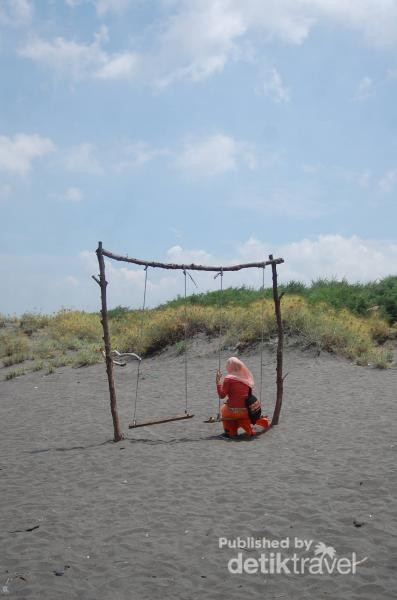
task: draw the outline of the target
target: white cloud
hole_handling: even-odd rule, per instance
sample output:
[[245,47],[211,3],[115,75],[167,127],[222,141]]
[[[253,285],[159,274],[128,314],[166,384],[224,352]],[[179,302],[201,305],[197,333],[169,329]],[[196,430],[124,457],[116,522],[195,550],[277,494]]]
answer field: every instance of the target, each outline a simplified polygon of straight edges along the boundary
[[63,163],[67,171],[83,173],[94,175],[98,175],[103,173],[103,169],[96,155],[97,154],[97,150],[94,144],[86,142],[73,147],[64,154]]
[[2,0],[0,8],[0,23],[2,22],[8,25],[16,26],[25,25],[29,23],[33,15],[33,3],[29,0]]
[[304,174],[311,177],[318,175],[322,177],[330,177],[340,180],[346,181],[355,185],[361,188],[367,188],[371,182],[372,176],[371,171],[367,169],[359,170],[354,170],[345,168],[338,165],[328,165],[320,163],[315,164],[305,164],[301,167]]
[[109,14],[113,14],[120,15],[129,9],[137,0],[65,0],[66,4],[72,8],[84,3],[95,4],[96,12],[99,17],[105,17]]
[[393,0],[361,0],[358,2],[344,2],[344,0],[309,0],[312,7],[319,19],[329,19],[344,28],[350,28],[361,33],[370,44],[381,47],[394,46],[397,42],[397,30],[396,26],[397,16],[397,3]]
[[[380,46],[397,45],[397,3],[392,0],[361,0],[357,2],[347,2],[343,0],[247,0],[217,0],[175,0],[165,5],[175,10],[165,24],[160,39],[160,50],[158,59],[161,63],[157,83],[163,87],[177,80],[183,79],[198,81],[223,70],[229,61],[245,57],[244,46],[249,38],[254,44],[278,40],[288,44],[302,45],[315,26],[329,23],[357,31],[370,43]],[[276,70],[270,83],[279,101],[286,101],[290,96]]]
[[307,281],[314,278],[327,277],[345,278],[350,281],[366,281],[386,276],[395,272],[395,267],[397,256],[397,244],[379,241],[365,240],[355,236],[348,238],[338,235],[323,235],[314,240],[307,239],[280,248],[280,252],[284,252],[285,258],[288,265],[289,277],[295,279],[303,279]]
[[[364,239],[357,236],[346,237],[336,234],[329,234],[280,245],[268,243],[253,237],[237,245],[230,256],[212,256],[206,249],[192,249],[174,246],[164,253],[164,262],[195,263],[218,266],[267,260],[269,254],[286,259],[278,268],[280,283],[294,279],[309,283],[313,279],[328,277],[345,278],[352,282],[378,279],[394,273],[397,262],[397,244],[385,241]],[[90,276],[98,274],[98,264],[95,252],[85,251],[74,257],[60,257],[52,255],[0,256],[0,277],[4,284],[2,311],[9,314],[37,310],[49,313],[59,309],[63,306],[84,310],[98,311],[100,307],[100,289]],[[138,308],[142,305],[145,276],[143,267],[125,266],[106,259],[107,293],[110,308],[120,305]],[[184,293],[184,278],[182,272],[148,269],[147,306],[155,306]],[[262,276],[260,268],[235,272],[226,272],[223,281],[224,288],[244,284],[260,288]],[[192,276],[197,283],[199,292],[220,288],[220,278],[214,279],[214,273],[192,272]],[[265,270],[265,286],[271,286],[271,272],[269,268]],[[187,280],[188,294],[197,291],[189,276]]]
[[274,68],[273,68],[268,75],[263,85],[263,90],[265,94],[271,97],[278,103],[288,103],[290,100],[290,91],[283,83],[282,78],[279,72]]
[[[302,42],[309,34],[311,30],[315,25],[328,22],[339,26],[357,31],[363,35],[369,43],[381,46],[397,43],[397,30],[395,25],[397,16],[397,4],[392,0],[361,0],[357,2],[347,2],[343,0],[275,0],[265,3],[258,0],[248,0],[249,4],[255,6],[258,18],[263,20],[264,25],[268,24],[278,36],[283,35],[285,41],[296,42]],[[269,10],[270,3],[270,18],[266,14]]]
[[220,134],[216,134],[205,139],[195,142],[186,143],[184,148],[181,154],[177,160],[177,165],[182,169],[190,173],[198,175],[214,175],[236,169],[236,164],[237,144],[233,138]]
[[[173,12],[164,25],[161,37],[163,50],[168,50],[169,57],[180,49],[179,66],[174,64],[175,76],[197,79],[207,76],[223,68],[229,59],[241,52],[240,43],[247,34],[257,35],[264,41],[276,39],[285,43],[300,44],[309,36],[313,28],[324,23],[328,23],[357,31],[370,43],[381,46],[397,44],[397,32],[395,24],[397,19],[397,6],[394,0],[362,0],[348,3],[344,0],[244,0],[181,0],[162,0],[163,7]],[[133,0],[96,0],[96,9],[99,16],[104,16],[110,12],[121,13],[134,4]],[[66,0],[70,4],[74,4],[79,0]]]
[[367,77],[362,78],[359,84],[355,94],[354,99],[361,101],[366,100],[374,94],[374,82],[370,77],[366,76]]
[[393,80],[397,79],[397,68],[393,68],[395,69],[388,69],[386,76],[386,79],[389,80]]
[[97,70],[95,74],[96,78],[107,80],[126,79],[134,77],[137,73],[140,64],[140,60],[137,54],[125,52],[127,53],[124,53],[107,57],[102,67]]
[[203,250],[189,250],[180,246],[179,244],[168,249],[166,253],[166,262],[178,264],[191,264],[191,263],[204,265],[206,264],[210,264],[212,259],[209,253]]
[[33,161],[55,150],[55,144],[49,139],[36,134],[31,135],[25,134],[18,134],[12,137],[0,136],[0,169],[19,175],[25,175],[31,170]]
[[171,151],[166,148],[156,148],[147,143],[142,141],[132,142],[129,143],[117,141],[99,148],[94,144],[90,142],[83,142],[67,149],[60,153],[60,160],[61,164],[67,171],[92,175],[102,175],[107,169],[119,173],[123,173],[141,168],[148,163],[159,158],[168,158],[172,155]]
[[194,140],[186,142],[183,149],[180,153],[176,160],[176,165],[187,174],[193,176],[213,176],[225,173],[236,169],[239,163],[243,162],[251,169],[255,168],[256,162],[254,151],[249,145],[243,142],[238,142],[233,138],[224,134],[218,133],[198,140]]
[[132,4],[132,0],[96,0],[96,9],[98,16],[104,16],[109,13],[115,13],[120,14],[127,10]]
[[179,79],[189,79],[193,81],[199,81],[217,72],[222,70],[235,49],[235,40],[246,32],[246,27],[239,11],[231,7],[230,3],[222,1],[214,2],[210,0],[194,1],[188,2],[184,1],[175,3],[176,11],[168,20],[160,39],[161,50],[160,55],[166,60],[166,66],[171,65],[171,72],[163,79],[158,81],[162,85],[166,85],[172,81]]
[[101,48],[101,44],[107,35],[107,31],[104,27],[100,33],[96,35],[94,42],[90,44],[82,44],[59,37],[52,41],[45,40],[38,37],[34,38],[22,48],[18,51],[20,55],[36,62],[55,69],[68,72],[74,77],[79,79],[87,76],[101,67],[105,61],[105,54]]
[[167,156],[171,153],[166,148],[160,149],[154,148],[145,142],[134,142],[136,143],[127,144],[124,149],[124,158],[120,162],[116,164],[115,169],[118,172],[123,172],[131,169],[138,168],[162,156]]
[[[300,44],[306,38],[314,21],[311,10],[302,3],[291,0],[247,0],[243,3],[239,0],[176,0],[170,5],[175,7],[174,13],[166,23],[160,41],[161,55],[165,60],[168,73],[159,78],[159,85],[166,85],[178,79],[185,79],[193,81],[199,81],[223,70],[229,61],[246,58],[246,44],[249,34],[256,40],[268,41],[275,37],[287,43]],[[248,55],[252,57],[251,50]]]
[[[281,245],[267,243],[252,237],[236,246],[233,257],[214,256],[204,249],[191,249],[180,246],[174,246],[166,251],[163,261],[181,264],[198,264],[215,266],[264,261],[268,259],[269,254],[284,258],[285,262],[279,266],[278,270],[280,282],[287,282],[293,279],[307,283],[318,278],[345,278],[351,282],[372,280],[384,277],[395,272],[395,266],[397,258],[397,244],[376,240],[366,240],[356,236],[346,237],[336,234],[330,234]],[[110,305],[114,307],[118,304],[139,307],[142,302],[144,283],[144,269],[137,267],[120,267],[112,261],[106,261],[106,267]],[[184,293],[183,277],[179,271],[164,271],[149,269],[148,276],[148,306],[155,306]],[[256,268],[234,272],[225,272],[223,282],[224,287],[247,285],[260,288],[262,280],[262,272]],[[214,279],[214,272],[191,271],[192,277],[197,284],[199,292],[219,289],[220,279]],[[86,253],[91,255],[90,272],[95,273],[97,269],[95,253]],[[271,272],[269,268],[265,271],[265,286],[271,286]],[[196,292],[196,286],[187,278],[188,293]]]
[[[81,43],[59,37],[51,41],[35,37],[20,50],[20,54],[36,62],[69,74],[75,79],[96,78],[107,80],[139,78],[153,83],[161,89],[180,80],[199,82],[223,70],[229,62],[240,60],[252,60],[264,44],[274,41],[296,45],[303,44],[315,27],[330,24],[335,27],[357,31],[370,43],[380,46],[397,46],[397,3],[393,0],[362,0],[353,3],[342,0],[206,0],[162,0],[160,17],[145,31],[145,38],[150,40],[150,49],[141,54],[128,50],[115,54],[105,52],[104,45],[107,40],[107,29],[103,26],[92,43]],[[278,71],[274,69],[265,85],[265,92],[271,94],[278,102],[288,102],[290,95]],[[134,4],[133,0],[97,0],[96,9],[99,17],[105,17],[111,13],[121,14]],[[363,80],[361,94],[368,94],[372,82]],[[71,7],[77,5],[79,0],[66,0]],[[28,0],[13,0],[22,4],[29,5]]]
[[0,186],[0,202],[4,201],[9,200],[12,194],[13,189],[11,185],[7,184],[3,184],[1,185]]
[[330,212],[329,206],[323,205],[313,192],[306,189],[302,191],[296,187],[295,189],[279,188],[272,191],[267,195],[257,196],[253,196],[246,195],[240,199],[234,200],[233,204],[245,210],[292,219],[316,219]]
[[345,170],[341,170],[341,175],[349,182],[353,183],[358,186],[362,188],[367,188],[371,182],[372,176],[371,172],[368,170],[359,171]]
[[268,161],[274,166],[274,159],[266,158],[258,162],[254,146],[248,142],[238,141],[227,135],[219,133],[202,138],[191,138],[187,141],[178,143],[173,147],[155,147],[144,141],[136,141],[115,143],[105,148],[98,148],[90,142],[84,142],[64,151],[60,155],[62,164],[67,171],[91,174],[102,174],[105,170],[105,160],[103,153],[108,157],[108,164],[110,169],[117,173],[123,173],[141,168],[151,162],[157,160],[162,160],[164,165],[171,167],[176,167],[188,177],[210,177],[223,174],[234,170],[243,165],[247,168],[253,170],[257,165],[268,166]]
[[[109,284],[107,290],[109,306],[113,307],[119,305],[137,308],[142,306],[145,281],[145,271],[142,267],[137,266],[117,263],[105,258],[106,277]],[[181,273],[173,272],[166,272],[156,269],[149,269],[147,287],[147,307],[153,307],[181,292],[183,288]],[[80,253],[81,268],[85,271],[88,281],[92,274],[98,273],[98,265],[97,258],[94,252],[86,250]],[[96,285],[95,293],[99,299],[99,287],[91,281],[90,288]]]
[[379,185],[380,190],[385,193],[389,193],[392,192],[397,185],[397,169],[395,169],[388,171],[380,180],[378,185]]
[[95,36],[92,43],[85,44],[59,37],[52,41],[49,41],[36,37],[19,50],[20,55],[33,61],[58,71],[68,73],[73,79],[80,80],[86,78],[96,78],[104,80],[129,79],[136,73],[140,60],[137,54],[129,52],[110,54],[103,49],[103,44],[108,41],[108,29],[103,25]]
[[[98,310],[99,303],[92,287],[88,285],[88,280],[78,258],[64,255],[58,256],[53,254],[35,254],[30,253],[26,255],[18,255],[6,254],[0,255],[0,278],[4,285],[2,289],[2,311],[7,314],[18,314],[31,311],[50,313],[63,307],[80,309],[85,307],[89,310]],[[81,286],[73,285],[68,276],[81,280]]]
[[[373,280],[395,273],[395,267],[397,259],[397,244],[378,240],[366,240],[357,236],[345,237],[335,234],[321,235],[314,239],[306,239],[296,242],[277,246],[272,248],[273,254],[285,258],[285,263],[280,268],[280,280],[287,281],[292,279],[309,282],[313,279],[325,277],[330,278],[334,277],[339,279],[344,278],[352,282]],[[262,260],[265,255],[269,254],[269,245],[252,238],[239,246],[239,256],[247,260]]]
[[66,277],[65,278],[65,283],[69,285],[70,286],[75,287],[79,285],[79,281],[78,280],[75,276],[70,275]]
[[77,203],[81,201],[83,198],[83,194],[80,188],[75,187],[71,187],[67,189],[65,193],[61,195],[61,199],[67,202],[73,203]]

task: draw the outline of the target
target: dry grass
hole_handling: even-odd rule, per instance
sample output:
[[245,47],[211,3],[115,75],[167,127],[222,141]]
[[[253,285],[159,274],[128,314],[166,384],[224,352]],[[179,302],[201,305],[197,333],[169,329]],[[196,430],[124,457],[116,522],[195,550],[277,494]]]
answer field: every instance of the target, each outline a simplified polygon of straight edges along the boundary
[[[282,308],[285,333],[294,338],[304,347],[312,346],[321,350],[342,355],[361,364],[371,363],[385,368],[392,359],[390,348],[384,346],[385,341],[395,336],[395,332],[384,319],[376,315],[365,317],[356,316],[346,309],[337,310],[324,303],[314,305],[299,296],[283,297]],[[210,336],[223,334],[226,346],[239,344],[245,346],[256,343],[261,340],[262,328],[265,341],[272,339],[276,334],[273,302],[267,299],[263,301],[255,301],[244,307],[232,305],[226,306],[221,313],[215,306],[188,306],[186,311],[188,336],[192,338],[196,333],[203,332]],[[168,307],[147,311],[141,336],[141,314],[135,311],[128,314],[111,324],[112,345],[121,351],[138,353],[143,355],[153,353],[168,345],[184,341],[185,311],[183,307]]]
[[[202,332],[211,337],[222,335],[225,345],[247,346],[259,342],[263,334],[265,342],[275,338],[276,330],[273,302],[269,299],[256,300],[244,306],[228,303],[221,312],[213,305],[166,306],[146,311],[142,327],[142,312],[125,310],[110,318],[110,326],[112,346],[122,352],[136,352],[142,355],[150,355],[171,344],[177,344],[181,351],[184,347],[185,325],[188,338]],[[0,328],[0,355],[5,366],[21,363],[28,359],[34,360],[29,370],[43,369],[50,373],[56,368],[67,365],[82,366],[101,361],[102,331],[99,315],[80,311],[63,310],[54,315],[25,315],[11,325]],[[303,347],[311,347],[341,355],[362,365],[372,364],[385,369],[390,363],[393,355],[387,341],[396,336],[397,330],[375,313],[365,317],[355,315],[346,309],[337,310],[326,303],[311,304],[304,297],[291,295],[283,297],[282,304],[283,323],[286,335],[292,337]],[[7,378],[12,378],[11,373],[21,374],[22,370],[7,373]]]

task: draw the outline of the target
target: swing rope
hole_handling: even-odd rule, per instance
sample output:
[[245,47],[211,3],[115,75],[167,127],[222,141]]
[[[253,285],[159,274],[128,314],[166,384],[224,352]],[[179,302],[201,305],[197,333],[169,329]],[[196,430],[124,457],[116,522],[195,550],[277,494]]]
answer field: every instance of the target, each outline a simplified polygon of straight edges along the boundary
[[[148,266],[146,266],[144,270],[145,270],[144,293],[142,306],[141,311],[141,320],[138,341],[138,346],[142,355],[142,346],[144,323],[146,303],[147,284],[148,274]],[[133,424],[136,424],[136,412],[137,408],[139,385],[140,377],[140,373],[141,359],[138,363],[137,372],[136,383],[135,398],[133,414]]]
[[187,290],[186,269],[183,270],[184,278],[184,346],[185,344],[184,353],[185,380],[185,414],[188,414],[188,366],[187,343]]
[[[264,341],[265,317],[265,264],[262,267],[262,281],[261,292],[262,296],[261,311],[261,333],[260,356],[260,390],[259,397],[262,402],[263,380],[263,363]],[[215,280],[220,275],[220,293],[218,306],[219,310],[219,332],[218,355],[218,367],[219,373],[221,368],[221,356],[222,348],[223,318],[223,268],[214,277]],[[221,399],[218,394],[218,413],[217,418],[210,417],[206,422],[213,423],[211,422],[220,421]]]
[[[135,397],[132,422],[129,426],[129,428],[141,427],[144,426],[191,418],[195,415],[188,413],[188,360],[187,345],[188,337],[187,292],[187,285],[186,274],[190,277],[196,287],[197,285],[190,273],[183,269],[185,279],[184,282],[184,318],[185,316],[184,331],[185,355],[184,359],[185,381],[185,411],[183,416],[179,415],[172,417],[154,419],[137,423],[136,418],[139,391],[140,373],[140,361],[138,364],[136,382]],[[145,277],[143,302],[141,310],[141,319],[138,337],[138,345],[140,349],[143,341],[143,333],[145,321],[146,297],[147,293],[148,273],[147,275],[148,265],[145,268]]]
[[263,375],[263,362],[264,340],[264,334],[265,298],[265,265],[262,268],[262,286],[261,290],[262,294],[261,313],[261,339],[260,362],[260,392],[259,396],[261,403],[262,401]]
[[185,414],[188,415],[188,352],[188,326],[187,303],[187,281],[186,276],[188,275],[193,283],[197,290],[198,285],[190,273],[185,269],[183,269],[184,279],[184,338],[185,350],[184,355],[185,377]]

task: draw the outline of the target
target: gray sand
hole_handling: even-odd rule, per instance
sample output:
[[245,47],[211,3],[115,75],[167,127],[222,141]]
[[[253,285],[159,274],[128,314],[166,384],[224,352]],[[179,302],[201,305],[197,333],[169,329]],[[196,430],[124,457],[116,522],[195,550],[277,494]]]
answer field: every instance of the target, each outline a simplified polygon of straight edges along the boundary
[[[285,357],[285,398],[279,426],[250,441],[221,439],[219,424],[204,424],[204,419],[218,411],[213,381],[218,359],[211,346],[195,341],[189,366],[190,379],[189,396],[194,419],[128,431],[135,385],[135,364],[116,370],[120,418],[127,437],[122,443],[113,444],[105,365],[79,369],[64,368],[49,376],[37,373],[0,383],[1,440],[0,596],[42,600],[213,599],[256,598],[377,600],[396,597],[396,569],[395,405],[397,392],[397,370],[382,371],[356,366],[331,356],[288,350]],[[218,538],[289,540],[290,549],[281,551],[284,558],[295,552],[311,558],[319,541],[336,550],[336,557],[368,558],[356,568],[356,574],[230,574],[227,562],[242,552],[244,560],[272,550],[218,548]],[[184,412],[183,359],[171,350],[144,362],[138,418]],[[264,357],[264,410],[271,415],[275,394],[275,354],[267,351]],[[253,353],[243,356],[258,380],[259,356]],[[292,548],[295,538],[313,541],[308,553]]]

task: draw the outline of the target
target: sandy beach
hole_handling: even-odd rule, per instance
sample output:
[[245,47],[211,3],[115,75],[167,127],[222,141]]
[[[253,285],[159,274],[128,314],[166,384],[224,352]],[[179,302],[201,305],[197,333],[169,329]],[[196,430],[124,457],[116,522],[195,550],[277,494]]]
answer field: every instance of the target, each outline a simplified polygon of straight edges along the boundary
[[[397,369],[382,370],[360,367],[333,356],[287,348],[285,355],[285,396],[279,425],[254,439],[228,440],[220,437],[221,425],[203,422],[218,411],[214,383],[217,358],[214,346],[198,339],[190,347],[189,374],[189,410],[196,414],[194,419],[128,431],[135,386],[135,363],[115,370],[120,418],[127,439],[113,444],[106,374],[104,364],[79,369],[61,368],[46,377],[41,371],[0,383],[1,437],[0,473],[1,485],[0,597],[42,600],[212,599],[253,598],[382,600],[396,597],[397,522],[395,477]],[[143,362],[138,419],[184,412],[183,357],[170,349]],[[335,558],[356,556],[356,573],[296,573],[230,572],[228,565],[238,571],[238,560],[254,559],[247,568],[254,571],[261,554],[314,558],[319,543],[335,550]],[[272,414],[275,396],[275,355],[270,348],[264,354],[264,413]],[[233,540],[241,545],[249,539],[276,542],[272,549],[231,547]],[[259,382],[259,353],[252,352],[242,355]],[[308,550],[295,547],[304,540],[311,543]],[[285,549],[275,546],[284,539]]]

